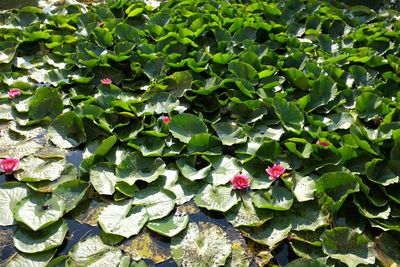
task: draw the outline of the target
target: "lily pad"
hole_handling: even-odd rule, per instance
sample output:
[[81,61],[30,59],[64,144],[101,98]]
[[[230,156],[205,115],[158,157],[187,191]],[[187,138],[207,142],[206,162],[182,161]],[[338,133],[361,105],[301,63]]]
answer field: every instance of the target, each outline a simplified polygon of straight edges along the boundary
[[188,143],[193,136],[197,134],[203,133],[207,133],[208,129],[204,122],[196,116],[192,114],[180,114],[173,117],[169,125],[170,131],[174,137],[178,139],[184,143]]
[[225,212],[232,208],[232,207],[238,203],[238,199],[236,193],[233,191],[231,186],[219,186],[207,185],[194,199],[197,206],[206,208],[210,210],[214,210],[218,211]]
[[141,180],[150,183],[156,180],[159,176],[163,174],[165,169],[165,164],[161,158],[155,158],[157,159],[143,157],[137,152],[133,152],[135,153],[128,154],[117,167],[117,176],[127,183],[133,185],[136,181]]
[[189,222],[189,217],[187,214],[181,215],[176,214],[168,216],[162,219],[152,221],[147,223],[145,226],[153,231],[165,236],[171,237],[176,235],[185,229],[187,225]]
[[83,124],[80,118],[76,114],[75,112],[67,112],[58,116],[52,123],[49,128],[48,132],[48,136],[51,141],[57,146],[63,148],[72,148],[77,146],[86,141],[86,134],[84,130]]
[[70,258],[64,263],[66,267],[88,266],[95,267],[99,267],[104,266],[115,267],[119,266],[120,261],[122,256],[122,252],[118,248],[106,245],[101,241],[100,237],[96,236],[97,237],[91,237],[74,245],[74,246],[69,253]]
[[99,224],[104,231],[109,234],[113,234],[122,236],[128,238],[134,235],[138,234],[149,218],[145,208],[139,207],[132,208],[132,200],[126,200],[119,202],[115,203],[111,203],[102,210],[98,218]]
[[49,250],[51,251],[47,251],[34,254],[19,253],[4,265],[7,267],[46,267],[56,252],[56,250]]
[[186,158],[182,158],[178,160],[177,159],[176,163],[182,175],[186,178],[192,181],[199,180],[205,178],[208,174],[211,168],[211,164],[205,167],[200,169],[196,169],[195,166],[195,159]]
[[42,229],[56,222],[64,215],[65,208],[65,202],[61,199],[57,197],[53,197],[49,194],[34,194],[24,198],[15,205],[13,211],[14,217],[17,221],[26,224],[31,230],[36,231]]
[[21,200],[26,197],[30,194],[30,190],[24,185],[20,183],[16,182],[7,182],[0,185],[0,226],[8,226],[14,224],[13,214],[12,210],[14,210],[16,204]]
[[63,242],[68,229],[67,223],[60,219],[58,222],[51,225],[50,226],[35,232],[29,230],[19,229],[15,232],[14,239],[14,246],[20,251],[26,253],[36,253],[46,251],[54,248],[60,246]]
[[268,220],[273,219],[273,212],[266,209],[261,209],[254,207],[250,195],[246,193],[240,195],[242,201],[237,205],[228,211],[224,214],[226,218],[234,227],[243,226],[260,226]]
[[21,160],[20,167],[23,171],[17,172],[15,175],[16,178],[21,181],[34,182],[46,180],[53,181],[59,178],[61,174],[66,166],[66,161],[63,159],[57,160],[51,159],[53,160],[45,160],[35,157],[29,156]]
[[253,202],[256,207],[261,208],[276,210],[289,210],[293,203],[293,197],[290,191],[283,187],[278,186],[274,186],[266,190],[260,190],[256,192],[252,192],[251,196]]
[[103,163],[98,164],[90,169],[90,181],[93,186],[98,193],[104,195],[112,195],[115,191],[115,186],[119,179],[114,173],[115,172],[115,168],[113,164],[111,163],[107,163],[103,162]]
[[190,223],[186,231],[177,236],[172,238],[171,243],[171,251],[172,257],[179,266],[191,266],[195,267],[206,266],[222,266],[231,253],[231,245],[225,231],[220,226],[205,222],[201,222],[199,223]]
[[136,193],[132,203],[133,205],[137,205],[143,207],[147,212],[149,220],[153,220],[162,218],[166,216],[174,209],[175,205],[175,201],[176,197],[175,194],[170,191],[165,189],[161,189],[154,187],[149,187],[139,191]]
[[339,260],[344,263],[351,267],[354,267],[360,264],[375,264],[375,258],[372,247],[373,247],[373,243],[366,237],[349,228],[345,227],[336,227],[325,232],[322,237],[322,248],[324,253],[335,259]]

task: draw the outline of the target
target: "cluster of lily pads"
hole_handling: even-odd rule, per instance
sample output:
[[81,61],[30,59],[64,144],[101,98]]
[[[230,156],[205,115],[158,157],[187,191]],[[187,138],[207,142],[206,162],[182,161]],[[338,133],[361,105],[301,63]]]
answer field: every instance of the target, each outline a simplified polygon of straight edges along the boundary
[[[377,13],[365,7],[339,9],[323,1],[274,1],[170,0],[155,8],[137,0],[108,0],[107,3],[87,6],[69,5],[46,12],[38,8],[28,7],[0,14],[0,163],[6,181],[0,185],[0,226],[17,225],[12,244],[18,253],[7,261],[6,266],[143,266],[136,242],[155,232],[170,241],[171,255],[151,259],[160,263],[171,256],[178,266],[247,266],[268,264],[281,243],[289,244],[297,258],[287,266],[349,266],[399,263],[400,199],[400,142],[399,69],[400,25],[397,11],[387,10]],[[65,220],[71,217],[82,223],[101,227],[101,235],[79,241],[66,256],[57,254],[57,249],[67,240],[68,225]],[[223,216],[240,234],[241,239],[233,240],[227,230],[211,222],[197,222],[190,217],[200,211]],[[78,170],[71,160],[71,154],[83,154]]]

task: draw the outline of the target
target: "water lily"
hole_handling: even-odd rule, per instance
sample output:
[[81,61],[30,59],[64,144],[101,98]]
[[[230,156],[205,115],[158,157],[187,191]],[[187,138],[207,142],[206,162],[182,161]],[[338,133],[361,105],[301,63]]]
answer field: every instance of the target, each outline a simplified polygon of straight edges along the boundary
[[100,80],[102,84],[107,85],[111,84],[112,82],[113,81],[109,78],[105,78]]
[[8,97],[11,99],[15,99],[16,97],[21,95],[22,91],[18,88],[13,88],[9,90],[8,93]]
[[325,141],[321,141],[319,140],[315,143],[318,145],[325,147],[329,146],[329,142]]
[[164,123],[168,124],[170,122],[170,118],[167,116],[161,116],[160,119],[162,119]]
[[10,174],[14,172],[18,169],[20,161],[20,160],[16,158],[9,157],[1,160],[0,161],[0,166],[2,171],[8,174]]
[[250,179],[247,177],[241,174],[236,174],[230,181],[235,189],[243,189],[249,187],[250,183]]
[[270,177],[268,178],[271,180],[276,180],[284,173],[286,169],[282,166],[278,164],[274,164],[272,167],[268,167],[266,170],[266,171]]

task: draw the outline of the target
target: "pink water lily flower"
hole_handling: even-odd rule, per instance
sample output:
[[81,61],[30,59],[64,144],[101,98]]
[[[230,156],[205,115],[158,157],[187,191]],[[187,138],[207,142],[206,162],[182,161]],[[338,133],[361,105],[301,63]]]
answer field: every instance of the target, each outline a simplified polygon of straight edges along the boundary
[[316,141],[316,144],[324,147],[325,147],[329,146],[329,142],[325,141],[321,141],[320,140]]
[[161,116],[160,119],[162,119],[164,123],[168,124],[170,122],[170,118],[167,116]]
[[8,97],[11,99],[15,99],[16,97],[21,95],[22,91],[18,88],[13,88],[9,90],[8,93]]
[[107,85],[111,84],[112,82],[113,81],[109,78],[105,78],[100,80],[102,84]]
[[19,159],[10,157],[9,158],[1,159],[0,162],[0,166],[2,171],[8,174],[10,174],[14,172],[18,169],[20,161]]
[[247,177],[241,174],[236,174],[230,181],[232,184],[234,189],[242,189],[246,188],[250,186],[250,179]]
[[270,177],[268,178],[271,180],[276,180],[284,173],[286,169],[282,166],[278,164],[274,164],[272,167],[268,167],[266,170],[266,171]]

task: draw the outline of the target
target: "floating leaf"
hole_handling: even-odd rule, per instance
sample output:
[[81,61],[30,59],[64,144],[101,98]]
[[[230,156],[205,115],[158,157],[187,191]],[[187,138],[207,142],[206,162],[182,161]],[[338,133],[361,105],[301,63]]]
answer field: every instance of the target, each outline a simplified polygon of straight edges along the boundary
[[195,159],[186,158],[182,158],[178,160],[177,159],[176,163],[182,175],[186,178],[192,181],[199,180],[205,178],[208,174],[211,168],[211,164],[203,168],[199,169],[199,170],[195,168]]
[[53,118],[62,113],[63,109],[63,103],[61,98],[59,94],[56,89],[46,87],[42,87],[37,89],[34,96],[29,104],[29,116],[33,119],[41,119],[46,116]]
[[127,183],[132,184],[139,180],[145,181],[148,183],[155,181],[158,177],[164,173],[165,168],[165,164],[161,158],[155,158],[157,159],[143,157],[137,152],[131,153],[125,157],[117,167],[117,176]]
[[114,173],[115,168],[113,164],[111,163],[100,163],[90,169],[90,181],[93,186],[95,189],[99,194],[108,195],[112,195],[115,191],[115,186],[117,182],[119,179]]
[[333,258],[345,263],[349,266],[356,266],[360,264],[375,264],[375,258],[372,247],[373,243],[369,241],[366,237],[349,228],[345,227],[337,227],[326,231],[325,232],[322,237],[322,248],[325,254],[326,254]]
[[291,193],[286,188],[278,186],[274,186],[267,191],[262,191],[262,190],[252,193],[251,196],[253,202],[256,207],[261,208],[276,210],[289,210],[293,203],[293,197]]
[[66,234],[68,230],[68,225],[62,220],[58,221],[58,222],[51,225],[50,226],[35,232],[29,230],[19,229],[15,232],[14,241],[14,246],[20,251],[26,253],[34,253],[43,252],[54,248],[60,246],[63,242]]
[[55,197],[51,197],[50,194],[35,194],[24,198],[16,204],[13,211],[14,217],[17,221],[26,224],[31,230],[36,231],[42,229],[56,222],[64,215],[65,207],[65,203],[62,199]]
[[246,135],[240,127],[236,125],[232,122],[219,122],[217,123],[212,125],[218,136],[222,142],[223,145],[232,146],[230,145],[236,144],[245,143],[247,139]]
[[110,246],[105,245],[97,235],[96,237],[91,237],[74,245],[74,246],[69,253],[70,258],[65,262],[65,267],[86,266],[104,266],[115,267],[119,266],[122,255],[121,251],[117,248]]
[[22,266],[31,267],[46,267],[56,252],[56,250],[49,250],[51,251],[47,251],[34,254],[19,253],[9,261],[7,262],[5,266],[10,267],[24,267]]
[[169,125],[170,131],[174,137],[179,139],[182,143],[188,143],[195,134],[206,133],[208,132],[208,128],[197,116],[190,114],[180,114],[173,117]]
[[189,219],[188,215],[181,215],[176,214],[168,216],[162,219],[152,221],[147,223],[146,227],[153,231],[166,236],[171,237],[176,235],[185,229],[189,221]]
[[172,258],[181,266],[223,266],[231,251],[231,245],[224,230],[218,226],[207,222],[200,222],[198,223],[190,223],[187,230],[178,236],[172,238],[171,243],[171,250]]
[[249,194],[241,194],[241,202],[237,205],[228,211],[224,214],[226,218],[234,227],[243,226],[259,226],[268,220],[273,218],[273,213],[265,209],[259,209],[253,206],[251,198]]
[[126,200],[119,202],[110,204],[103,209],[100,214],[98,218],[99,224],[104,231],[109,234],[113,234],[122,236],[128,238],[134,235],[138,234],[149,218],[145,208],[139,207],[132,208],[132,200]]
[[194,200],[197,206],[206,208],[210,210],[214,210],[218,211],[225,212],[232,208],[232,207],[238,203],[238,199],[236,195],[231,186],[219,186],[207,185],[199,194],[195,196]]
[[82,143],[86,141],[86,135],[84,129],[83,124],[80,118],[73,112],[67,112],[58,116],[52,123],[49,128],[48,135],[49,139],[57,146],[63,148],[70,148],[75,147]]
[[170,191],[165,189],[161,189],[154,187],[148,187],[137,192],[134,199],[132,203],[134,205],[142,206],[147,212],[150,221],[153,220],[162,218],[166,216],[174,209],[176,196]]
[[21,160],[20,167],[23,171],[15,173],[16,179],[21,181],[34,182],[46,180],[53,181],[59,178],[61,174],[66,166],[66,162],[64,159],[58,160],[45,160],[35,157],[29,156]]
[[16,182],[7,182],[0,185],[0,226],[8,226],[14,224],[14,222],[12,210],[15,209],[16,204],[21,200],[26,197],[30,194],[30,190],[24,185],[20,183]]

